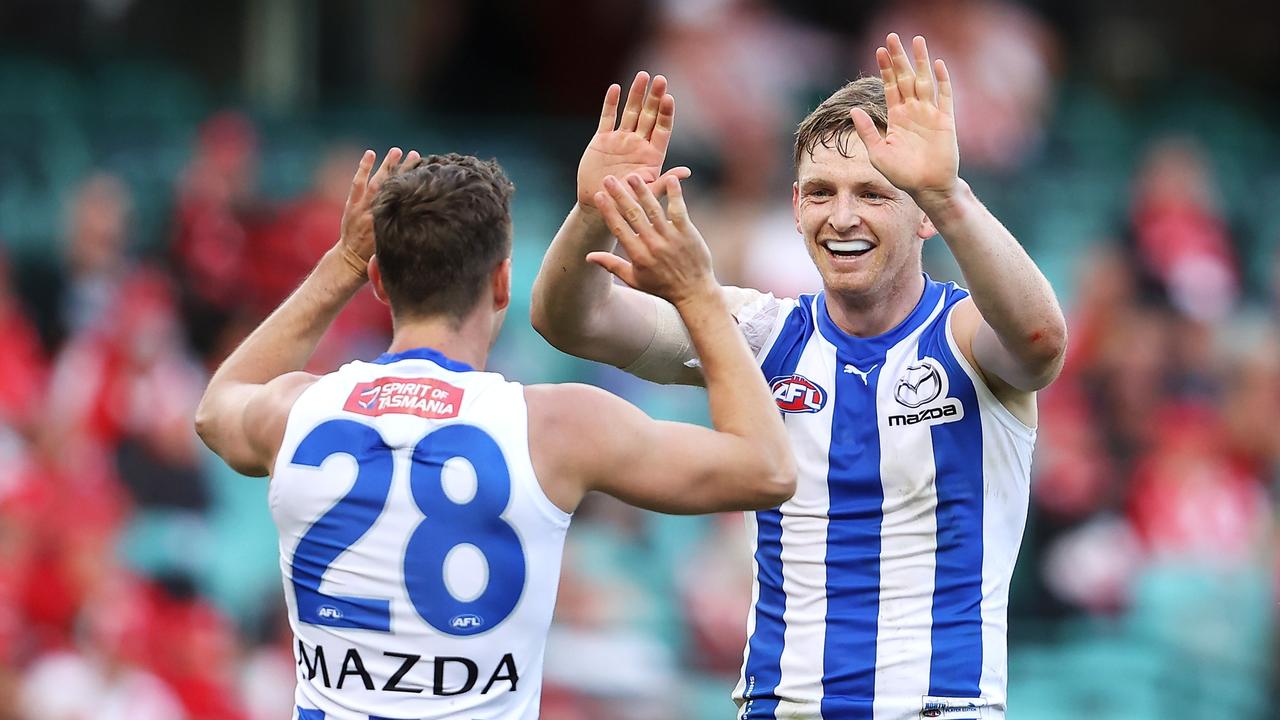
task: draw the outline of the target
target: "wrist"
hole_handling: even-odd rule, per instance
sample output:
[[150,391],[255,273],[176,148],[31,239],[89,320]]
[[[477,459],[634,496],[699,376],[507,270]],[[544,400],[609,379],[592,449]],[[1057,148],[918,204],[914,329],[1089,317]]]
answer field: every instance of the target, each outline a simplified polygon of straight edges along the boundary
[[913,195],[915,202],[938,228],[967,214],[976,199],[968,183],[957,177],[952,185],[946,188],[925,190]]
[[341,286],[353,286],[357,289],[365,284],[368,280],[368,261],[362,258],[345,243],[341,241],[328,250],[317,265],[316,273],[323,273],[336,282]]
[[670,300],[680,313],[716,306],[723,303],[723,298],[720,286],[712,276],[708,276],[703,280],[696,283],[686,290],[677,295],[673,295]]

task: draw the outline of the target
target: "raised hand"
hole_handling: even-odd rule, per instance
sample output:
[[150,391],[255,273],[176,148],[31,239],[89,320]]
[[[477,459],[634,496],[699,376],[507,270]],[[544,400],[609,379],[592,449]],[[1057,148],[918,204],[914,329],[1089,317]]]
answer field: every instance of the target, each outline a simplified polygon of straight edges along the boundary
[[586,260],[601,266],[633,288],[664,298],[678,307],[687,300],[709,292],[718,294],[719,286],[714,277],[709,250],[699,232],[689,219],[678,177],[669,176],[660,181],[669,197],[668,210],[664,211],[655,193],[640,175],[634,173],[625,177],[625,182],[608,175],[603,182],[605,190],[595,194],[593,200],[611,230],[630,257],[630,262],[609,252],[593,252],[586,255]]
[[951,193],[957,184],[959,160],[950,76],[943,60],[930,61],[924,37],[916,36],[913,41],[914,67],[897,34],[892,33],[887,36],[886,46],[877,49],[876,57],[884,85],[888,112],[888,128],[883,138],[868,114],[860,109],[852,109],[852,118],[859,136],[866,147],[870,161],[892,184],[915,197]]
[[421,163],[422,157],[415,149],[406,154],[398,147],[389,149],[377,171],[370,176],[376,155],[372,150],[365,150],[358,165],[344,210],[340,227],[340,243],[344,258],[360,276],[367,276],[368,259],[374,254],[375,247],[371,207],[378,191],[387,178],[413,168]]
[[670,177],[687,178],[691,174],[687,167],[673,168],[664,175],[661,171],[673,127],[675,98],[667,93],[667,80],[661,75],[654,77],[651,84],[649,74],[642,71],[637,74],[629,91],[620,122],[617,116],[621,90],[619,85],[611,85],[606,94],[597,130],[581,159],[577,176],[577,197],[579,205],[588,208],[594,207],[593,195],[603,190],[604,179],[608,176],[620,178],[634,173],[660,194],[665,186],[657,180]]

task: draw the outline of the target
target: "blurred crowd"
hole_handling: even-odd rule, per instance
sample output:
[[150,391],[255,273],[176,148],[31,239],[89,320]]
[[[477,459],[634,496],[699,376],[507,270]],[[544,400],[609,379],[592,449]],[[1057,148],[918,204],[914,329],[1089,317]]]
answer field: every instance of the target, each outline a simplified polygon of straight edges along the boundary
[[[1245,689],[1193,684],[1171,694],[1233,692],[1232,717],[1251,717],[1275,667],[1276,473],[1280,465],[1280,267],[1269,250],[1278,241],[1237,218],[1214,145],[1195,133],[1144,136],[1094,228],[1053,242],[1038,234],[1037,208],[1016,207],[1019,191],[1055,162],[1088,163],[1057,145],[1088,128],[1058,126],[1053,119],[1069,59],[1063,41],[1044,19],[1023,5],[992,0],[961,3],[930,0],[885,4],[849,36],[750,0],[662,2],[626,65],[665,72],[681,103],[671,159],[694,168],[693,214],[715,254],[719,279],[790,295],[816,289],[816,278],[792,225],[789,203],[791,127],[807,108],[856,71],[874,69],[870,51],[887,29],[927,35],[935,55],[948,58],[959,94],[962,169],[1042,264],[1067,302],[1072,342],[1063,376],[1042,395],[1031,514],[1010,608],[1014,700],[1034,650],[1112,636],[1203,677],[1230,673]],[[282,201],[262,188],[263,131],[250,115],[222,110],[202,119],[158,206],[112,170],[89,169],[58,200],[59,238],[40,263],[0,251],[0,720],[138,719],[257,720],[286,717],[292,702],[294,663],[265,502],[265,480],[235,477],[198,444],[190,419],[210,371],[301,279],[334,237],[359,146],[333,142],[309,149],[310,188]],[[752,568],[741,516],[666,519],[594,496],[579,510],[569,537],[547,661],[544,716],[553,719],[724,717],[742,654]],[[607,369],[563,359],[539,341],[520,313],[511,316],[494,365],[517,380],[581,379],[606,385],[657,413],[694,420],[703,413],[698,392],[651,386]],[[319,372],[382,352],[391,328],[384,308],[365,290],[339,318],[308,369]],[[517,288],[526,288],[573,190],[526,186],[514,172],[525,205],[517,208]],[[1127,701],[1100,698],[1092,717],[1210,717]],[[159,238],[138,238],[140,207],[164,207]],[[961,281],[935,238],[926,256],[933,276]],[[553,158],[553,177],[571,178],[574,154]],[[507,143],[519,144],[523,127],[500,124]],[[1178,669],[1154,663],[1153,687]]]

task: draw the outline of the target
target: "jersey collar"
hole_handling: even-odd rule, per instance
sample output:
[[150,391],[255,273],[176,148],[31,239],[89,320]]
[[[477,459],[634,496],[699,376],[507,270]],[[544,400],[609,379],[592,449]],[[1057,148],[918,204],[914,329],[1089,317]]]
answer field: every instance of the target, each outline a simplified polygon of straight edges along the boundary
[[943,285],[932,280],[925,272],[923,292],[916,306],[906,318],[896,326],[880,335],[869,337],[861,337],[850,335],[838,327],[829,315],[825,301],[825,291],[816,297],[818,329],[826,340],[851,355],[869,357],[882,355],[917,328],[930,315],[943,293]]
[[390,364],[404,360],[413,359],[429,360],[445,369],[457,372],[471,372],[475,369],[465,363],[451,359],[432,348],[422,347],[420,348],[413,348],[396,353],[385,353],[370,362],[377,364]]

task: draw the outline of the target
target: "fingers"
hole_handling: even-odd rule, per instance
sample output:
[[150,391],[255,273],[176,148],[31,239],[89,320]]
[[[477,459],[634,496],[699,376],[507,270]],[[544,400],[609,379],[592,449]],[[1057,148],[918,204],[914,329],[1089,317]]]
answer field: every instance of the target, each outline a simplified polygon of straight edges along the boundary
[[953,93],[951,79],[948,71],[943,60],[939,59],[934,61],[934,70],[937,79],[938,97],[938,106],[941,111],[950,116],[954,116],[953,99]]
[[638,122],[636,131],[641,137],[649,139],[654,130],[660,109],[666,95],[667,81],[663,75],[656,75],[653,79],[649,92],[646,96]]
[[611,84],[606,93],[597,130],[598,133],[609,132],[614,130],[617,120],[617,113],[621,92],[620,86],[616,84]]
[[665,154],[669,144],[674,122],[675,100],[674,96],[668,94],[663,96],[659,106],[654,129],[651,137],[651,141],[655,148]]
[[934,89],[932,64],[929,58],[925,38],[918,35],[913,38],[914,69],[915,79],[915,92],[917,97],[930,103],[934,103]]
[[377,171],[370,180],[368,187],[370,192],[376,193],[381,185],[399,163],[403,155],[403,151],[397,147],[393,147],[389,149]]
[[638,289],[634,273],[634,266],[626,260],[612,253],[598,251],[588,253],[585,259],[589,262],[598,265],[617,277],[629,286]]
[[899,94],[903,100],[909,100],[916,97],[915,80],[914,73],[909,59],[899,37],[896,33],[890,33],[887,37],[887,47]]
[[867,149],[869,155],[874,154],[875,150],[883,141],[879,131],[871,117],[862,108],[852,108],[851,117],[858,135]]
[[629,91],[618,130],[627,132],[631,132],[637,129],[640,114],[645,95],[645,91],[649,81],[649,74],[641,70],[637,74]]
[[[635,188],[637,184],[643,188],[643,183],[638,175],[632,174],[625,183],[614,176],[607,176],[604,182],[605,191],[610,197],[630,229],[647,243],[658,239],[658,234],[654,226],[655,220],[641,204],[637,197]],[[661,222],[661,210],[659,206],[657,222]]]
[[679,166],[670,169],[656,180],[646,185],[657,198],[663,197],[667,193],[670,178],[686,179],[691,176],[691,169],[685,166]]
[[395,174],[401,174],[410,170],[418,166],[422,162],[423,158],[417,150],[411,150],[405,157],[403,161],[395,170]]
[[888,50],[881,46],[876,52],[876,58],[882,81],[886,98],[886,105],[890,108],[897,106],[902,102],[902,97],[898,89],[897,81]]
[[[647,248],[641,241],[623,216],[622,211],[613,195],[602,191],[596,193],[593,197],[594,203],[601,213],[608,227],[630,257],[639,262],[644,262],[650,259]],[[606,179],[606,187],[612,181],[615,185],[620,186],[616,179],[611,176]],[[636,209],[642,219],[643,213]]]
[[359,162],[352,181],[347,203],[351,205],[359,204],[363,199],[366,193],[370,174],[376,155],[373,150],[365,150]]
[[684,229],[689,221],[688,210],[684,200],[679,176],[675,175],[675,168],[666,175],[666,191],[668,198],[667,216],[677,229]]
[[650,224],[654,226],[666,225],[666,216],[657,198],[639,175],[633,173],[627,177],[627,183],[639,204]]

